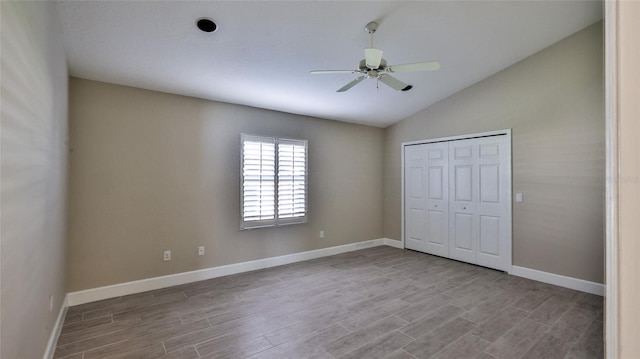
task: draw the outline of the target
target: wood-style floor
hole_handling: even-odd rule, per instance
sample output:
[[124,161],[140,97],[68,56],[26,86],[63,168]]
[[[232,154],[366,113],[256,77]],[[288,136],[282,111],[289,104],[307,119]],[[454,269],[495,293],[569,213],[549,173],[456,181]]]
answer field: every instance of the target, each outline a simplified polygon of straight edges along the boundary
[[362,359],[385,358],[506,358],[603,358],[602,297],[524,279],[488,269],[415,252],[382,246],[304,262],[179,286],[77,306],[69,308],[54,358],[81,359],[108,358],[317,358],[353,358]]

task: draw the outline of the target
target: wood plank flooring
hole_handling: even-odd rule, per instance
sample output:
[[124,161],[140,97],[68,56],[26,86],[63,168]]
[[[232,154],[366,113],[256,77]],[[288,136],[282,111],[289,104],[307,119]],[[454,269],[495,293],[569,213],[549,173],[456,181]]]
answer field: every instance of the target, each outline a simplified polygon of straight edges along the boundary
[[601,297],[512,276],[496,271],[420,253],[382,246],[303,262],[86,304],[69,308],[55,352],[56,359],[150,358],[261,358],[367,359],[384,358],[480,358],[484,359],[551,358],[603,358],[603,301]]

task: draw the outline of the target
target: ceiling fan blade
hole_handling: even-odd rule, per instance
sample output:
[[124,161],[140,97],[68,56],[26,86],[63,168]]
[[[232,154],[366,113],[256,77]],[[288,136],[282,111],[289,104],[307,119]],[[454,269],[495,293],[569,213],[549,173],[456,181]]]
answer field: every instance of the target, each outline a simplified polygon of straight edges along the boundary
[[365,48],[365,58],[366,66],[371,69],[378,69],[380,65],[382,59],[383,51],[378,49],[372,48]]
[[350,82],[341,88],[336,91],[337,92],[344,92],[348,90],[359,83],[367,77],[365,76],[361,76]]
[[439,70],[440,66],[439,62],[435,61],[428,62],[424,62],[408,64],[405,64],[389,66],[385,69],[389,72],[405,72],[424,71],[428,71]]
[[315,75],[338,74],[355,74],[360,73],[363,71],[355,70],[312,70],[314,71],[309,71],[310,74]]
[[310,74],[332,74],[351,73],[359,73],[362,71],[356,70],[313,70],[315,71],[310,71]]
[[406,91],[412,88],[412,86],[408,85],[397,79],[389,75],[383,74],[381,74],[378,78],[379,80],[392,88],[396,90],[399,90]]

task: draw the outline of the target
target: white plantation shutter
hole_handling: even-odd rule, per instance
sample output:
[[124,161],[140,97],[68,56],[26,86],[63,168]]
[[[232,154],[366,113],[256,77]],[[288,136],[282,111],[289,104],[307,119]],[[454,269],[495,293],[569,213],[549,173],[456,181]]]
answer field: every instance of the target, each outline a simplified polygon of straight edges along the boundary
[[275,170],[276,166],[275,139],[255,136],[243,136],[242,137],[242,228],[252,228],[273,225],[275,218]]
[[277,198],[278,214],[278,218],[288,223],[298,223],[306,221],[306,179],[307,175],[306,166],[306,141],[296,140],[278,139],[278,194]]
[[306,223],[307,153],[307,142],[302,140],[281,139],[269,137],[254,136],[242,134],[241,139],[242,145],[241,168],[241,229],[247,229],[299,223]]

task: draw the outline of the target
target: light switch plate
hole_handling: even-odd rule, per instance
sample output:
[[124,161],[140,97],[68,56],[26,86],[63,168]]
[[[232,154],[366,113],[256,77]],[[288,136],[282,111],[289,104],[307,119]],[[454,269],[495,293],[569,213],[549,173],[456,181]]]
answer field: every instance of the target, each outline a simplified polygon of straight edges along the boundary
[[523,194],[521,193],[516,193],[516,202],[523,202]]

